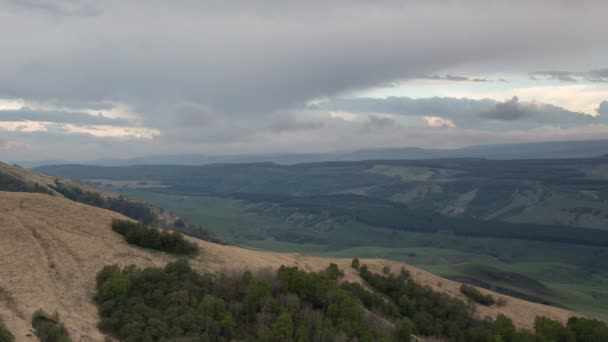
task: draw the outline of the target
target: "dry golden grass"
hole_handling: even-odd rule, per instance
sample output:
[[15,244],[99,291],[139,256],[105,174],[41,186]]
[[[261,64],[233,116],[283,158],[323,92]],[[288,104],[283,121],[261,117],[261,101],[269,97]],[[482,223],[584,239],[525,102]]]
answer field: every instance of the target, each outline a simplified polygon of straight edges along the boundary
[[[19,341],[32,341],[30,320],[33,313],[40,308],[48,312],[58,312],[75,341],[103,341],[103,337],[96,327],[98,319],[96,308],[92,300],[96,274],[104,265],[117,264],[122,266],[133,264],[143,267],[152,266],[161,266],[172,260],[171,256],[158,252],[151,252],[130,246],[119,235],[112,232],[110,225],[112,218],[124,218],[120,214],[70,201],[63,198],[37,194],[0,192],[0,316]],[[202,253],[191,262],[194,269],[201,271],[220,272],[248,269],[253,271],[266,268],[275,268],[281,265],[296,265],[306,270],[319,271],[332,262],[337,263],[346,273],[346,281],[361,281],[350,265],[350,260],[313,257],[296,254],[267,253],[230,246],[222,246],[191,238],[200,245]],[[511,317],[519,327],[531,327],[535,316],[542,315],[564,321],[573,313],[566,310],[528,302],[508,297],[504,307],[478,307],[477,313],[480,317],[497,315],[500,311]],[[403,267],[409,270],[417,282],[462,298],[459,289],[459,284],[402,263],[377,259],[361,259],[362,263],[369,265],[371,269],[379,271],[387,264],[395,272]]]

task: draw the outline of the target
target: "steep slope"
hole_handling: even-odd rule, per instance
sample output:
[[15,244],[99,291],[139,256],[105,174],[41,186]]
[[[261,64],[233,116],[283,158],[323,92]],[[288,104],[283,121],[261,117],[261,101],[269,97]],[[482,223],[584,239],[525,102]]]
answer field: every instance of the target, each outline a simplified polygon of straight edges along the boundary
[[[40,194],[0,192],[0,312],[0,316],[19,341],[32,341],[30,320],[33,313],[40,308],[48,312],[58,312],[75,341],[102,341],[103,337],[96,327],[98,319],[97,310],[92,301],[96,274],[104,265],[115,264],[123,266],[134,264],[142,267],[163,265],[175,258],[160,252],[151,252],[128,245],[120,236],[111,230],[110,225],[113,218],[126,218],[117,213],[74,202],[63,198]],[[197,271],[226,272],[246,269],[255,270],[283,265],[296,265],[309,271],[319,271],[333,261],[345,271],[345,280],[360,281],[358,274],[350,267],[350,260],[310,257],[297,254],[268,253],[215,244],[200,240],[188,238],[198,244],[202,253],[190,262]],[[573,313],[569,311],[495,294],[506,299],[506,306],[478,307],[476,313],[480,317],[495,316],[501,311],[512,318],[517,326],[530,328],[536,316],[547,316],[564,322]],[[377,259],[364,259],[360,261],[378,273],[385,265],[397,270],[403,267],[409,270],[416,282],[464,299],[459,290],[459,283],[440,278],[422,270],[401,263]]]

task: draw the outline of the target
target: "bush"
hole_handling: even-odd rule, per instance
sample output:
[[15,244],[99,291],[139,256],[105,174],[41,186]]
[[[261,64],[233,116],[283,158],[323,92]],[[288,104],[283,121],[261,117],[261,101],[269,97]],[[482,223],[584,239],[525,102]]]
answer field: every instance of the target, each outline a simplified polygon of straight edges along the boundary
[[479,290],[474,287],[464,284],[462,284],[460,288],[461,293],[465,295],[469,299],[479,304],[486,306],[490,306],[495,304],[494,297],[490,295],[486,295],[482,294]]
[[358,270],[360,266],[360,262],[358,258],[355,258],[352,260],[351,267]]
[[198,248],[195,243],[187,241],[181,233],[177,232],[171,232],[151,227],[141,223],[123,220],[114,219],[112,223],[112,230],[124,236],[127,242],[140,247],[164,251],[170,253],[185,255],[192,255],[197,253]]
[[608,325],[604,322],[598,320],[582,318],[578,317],[572,317],[567,321],[567,326],[573,333],[576,341],[583,342],[604,341],[608,341]]
[[35,330],[35,333],[42,342],[70,342],[72,341],[64,325],[60,321],[58,313],[50,315],[41,310],[39,310],[34,313],[32,320],[32,325]]
[[2,321],[1,319],[0,321],[0,342],[13,342],[15,339],[11,332],[8,330]]

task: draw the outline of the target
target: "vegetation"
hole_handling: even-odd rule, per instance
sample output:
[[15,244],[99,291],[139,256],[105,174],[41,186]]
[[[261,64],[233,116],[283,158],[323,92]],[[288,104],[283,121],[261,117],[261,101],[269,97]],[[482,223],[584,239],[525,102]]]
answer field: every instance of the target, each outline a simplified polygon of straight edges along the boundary
[[198,249],[196,244],[185,239],[181,233],[173,231],[160,230],[142,223],[116,219],[112,221],[112,230],[124,236],[126,241],[130,244],[145,248],[157,250],[175,254],[188,255],[192,255],[197,253]]
[[70,342],[72,341],[65,326],[60,321],[58,313],[56,312],[52,315],[50,315],[41,310],[39,310],[34,313],[32,320],[32,325],[39,340],[43,342]]
[[211,341],[246,340],[273,341],[301,341],[351,339],[356,338],[363,341],[378,340],[394,340],[394,330],[373,318],[365,311],[355,296],[339,287],[336,270],[332,267],[322,273],[308,273],[293,267],[281,267],[276,273],[264,272],[255,276],[248,272],[238,275],[215,276],[208,274],[199,275],[191,269],[186,261],[180,260],[161,269],[128,267],[121,270],[116,266],[105,267],[98,275],[96,299],[101,317],[100,329],[123,341],[175,340],[180,339]]
[[372,273],[365,264],[360,267],[362,277],[375,292],[370,292],[358,284],[345,282],[340,284],[341,272],[335,264],[318,273],[304,271],[296,267],[281,267],[275,272],[267,270],[254,275],[250,273],[223,275],[199,274],[193,271],[185,260],[180,260],[161,268],[147,268],[108,266],[98,273],[96,300],[101,318],[99,329],[122,341],[180,340],[221,341],[239,340],[250,341],[327,341],[344,340],[375,341],[411,341],[413,335],[441,337],[453,341],[535,341],[568,341],[572,337],[579,341],[603,341],[607,327],[604,322],[575,317],[565,325],[544,317],[537,318],[534,331],[518,331],[509,318],[501,314],[494,320],[475,320],[464,302],[415,283],[405,270],[398,275]]
[[482,294],[479,290],[474,287],[464,284],[462,284],[460,288],[461,293],[463,293],[468,299],[485,306],[490,306],[495,304],[494,297],[490,295],[486,295]]
[[2,320],[0,318],[0,342],[13,342],[15,339],[11,332],[7,329]]
[[[161,220],[151,207],[143,203],[129,199],[123,196],[115,197],[104,197],[100,193],[83,190],[79,187],[66,185],[57,180],[52,188],[67,198],[82,203],[106,209],[120,213],[128,217],[146,224],[162,224]],[[182,219],[178,219],[171,224],[164,224],[169,228],[189,236],[216,243],[225,244],[228,243],[212,232],[198,225],[192,224],[188,224]]]
[[38,183],[32,183],[24,181],[18,178],[5,173],[0,172],[0,191],[19,192],[27,192],[48,194],[50,195],[54,193],[46,187]]
[[56,179],[55,184],[52,188],[67,198],[78,202],[118,212],[133,219],[149,224],[156,222],[156,216],[151,208],[142,203],[130,200],[121,196],[117,198],[103,196],[99,193],[83,190],[81,187],[66,185]]
[[[608,319],[608,264],[602,261],[608,257],[607,234],[599,230],[608,227],[608,181],[601,166],[606,159],[499,161],[463,159],[446,160],[337,162],[294,165],[255,164],[193,166],[146,166],[124,167],[59,166],[40,169],[45,172],[82,179],[106,179],[156,182],[163,187],[132,190],[113,189],[171,210],[189,221],[210,227],[224,238],[247,247],[277,251],[295,251],[342,257],[381,257],[401,260],[457,280],[522,298],[562,306]],[[468,265],[489,265],[499,272],[478,272]]]

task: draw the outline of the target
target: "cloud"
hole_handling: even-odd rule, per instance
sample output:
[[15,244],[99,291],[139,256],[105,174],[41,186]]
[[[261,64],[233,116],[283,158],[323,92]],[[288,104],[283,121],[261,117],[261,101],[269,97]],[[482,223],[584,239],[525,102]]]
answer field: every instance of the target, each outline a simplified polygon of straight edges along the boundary
[[517,96],[513,96],[511,100],[506,101],[502,103],[496,103],[495,107],[492,111],[483,112],[479,114],[480,117],[489,119],[498,120],[504,120],[508,121],[513,120],[520,120],[531,113],[520,107],[518,104],[519,100]]
[[117,118],[109,118],[101,114],[95,115],[91,115],[83,113],[75,113],[55,111],[40,111],[27,108],[23,108],[18,110],[0,110],[0,121],[11,121],[15,122],[22,121],[36,121],[60,123],[68,123],[76,125],[96,125],[119,126],[128,126],[132,124],[129,120]]
[[[546,125],[556,125],[564,127],[572,127],[608,123],[608,115],[593,116],[568,110],[558,106],[534,101],[522,103],[516,95],[509,100],[502,102],[490,99],[444,98],[435,97],[415,99],[407,97],[390,97],[385,99],[369,98],[346,98],[329,100],[315,104],[315,108],[334,112],[353,113],[380,113],[412,117],[429,118],[439,118],[444,121],[436,119],[426,121],[430,123],[443,122],[433,126],[440,126],[448,122],[447,126],[455,126],[462,128],[482,129],[490,131],[515,129],[520,130],[528,130]],[[601,104],[598,112],[605,110],[606,105]]]
[[[71,157],[80,154],[141,154],[163,152],[314,150],[388,144],[444,144],[485,141],[505,130],[526,132],[547,125],[578,127],[603,121],[578,115],[581,102],[571,106],[555,101],[537,100],[557,107],[540,106],[522,92],[508,90],[508,98],[515,94],[522,98],[515,107],[533,113],[514,120],[488,119],[479,115],[497,109],[499,96],[488,99],[463,99],[451,94],[444,98],[393,98],[380,102],[365,98],[357,102],[340,100],[344,95],[425,75],[455,86],[481,88],[483,82],[501,81],[488,75],[510,76],[509,70],[586,70],[608,58],[604,42],[608,32],[604,14],[608,11],[608,3],[594,0],[583,5],[543,0],[533,2],[433,1],[355,0],[311,1],[162,1],[0,0],[0,99],[17,99],[31,108],[20,112],[3,112],[5,125],[23,126],[23,121],[40,123],[36,132],[12,131],[10,141],[22,140],[32,154],[45,155],[55,145],[55,152]],[[604,69],[595,69],[586,76],[589,81],[600,82],[605,78]],[[595,112],[601,92],[582,99]],[[126,139],[125,133],[135,139],[127,146],[112,145],[108,141]],[[309,102],[333,98],[322,107],[306,106]],[[447,130],[429,126],[427,117],[439,125]],[[563,90],[559,96],[569,95],[573,89]],[[504,85],[485,83],[483,88]],[[576,25],[563,25],[574,18]],[[545,88],[538,93],[554,94]],[[429,94],[403,94],[418,97]]]
[[444,76],[434,74],[432,75],[423,75],[414,77],[420,79],[439,80],[443,80],[461,82],[505,82],[506,80],[502,78],[496,79],[492,79],[476,77],[461,76],[457,75],[447,74]]
[[582,81],[597,82],[601,83],[608,82],[608,67],[603,69],[596,69],[585,72],[561,71],[541,71],[531,72],[530,75],[531,79],[538,80],[539,78],[544,79],[557,80],[563,82],[577,82]]

